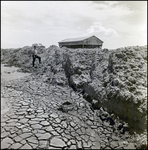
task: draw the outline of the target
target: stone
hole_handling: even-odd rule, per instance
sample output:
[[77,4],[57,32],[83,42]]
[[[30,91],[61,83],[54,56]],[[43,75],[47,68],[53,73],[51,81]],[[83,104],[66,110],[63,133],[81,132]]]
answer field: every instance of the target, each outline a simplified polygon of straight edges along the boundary
[[10,149],[18,149],[23,145],[19,143],[15,143],[11,145]]
[[51,130],[51,134],[55,136],[59,136],[59,132],[58,134],[54,129],[52,132]]
[[7,137],[5,138],[1,141],[1,149],[8,149],[11,144],[13,143],[12,139],[11,139]]
[[9,118],[13,119],[17,119],[19,117],[16,115],[10,115]]
[[26,138],[26,140],[29,144],[32,143],[37,145],[38,143],[38,141],[36,137],[32,136],[28,138]]
[[26,113],[34,113],[34,109],[30,108],[29,107],[26,111],[28,112]]
[[129,144],[127,143],[129,142],[125,141],[122,143],[127,146]]
[[38,145],[33,143],[29,143],[29,144],[33,149],[37,149]]
[[26,102],[22,102],[22,105],[25,106],[29,106],[30,103]]
[[16,103],[12,106],[16,106],[20,107],[22,105],[20,103]]
[[76,145],[71,145],[69,149],[77,149]]
[[31,132],[34,134],[37,134],[38,129],[37,131],[37,129],[33,129]]
[[19,148],[22,149],[32,149],[32,147],[28,144],[26,144],[21,147]]
[[82,134],[85,134],[86,131],[85,128],[81,127],[81,129],[80,129],[82,132]]
[[2,134],[1,132],[1,137],[2,139],[6,137],[11,133],[7,132],[3,132]]
[[55,119],[57,123],[60,123],[62,121],[58,118]]
[[43,113],[45,111],[43,109],[39,109],[35,111],[38,113]]
[[50,123],[46,121],[43,121],[39,123],[44,126],[48,126],[49,124]]
[[71,121],[70,124],[73,128],[76,124],[75,123]]
[[66,129],[67,127],[68,126],[66,121],[62,121],[62,123],[61,123],[64,128]]
[[40,117],[45,119],[49,118],[48,114],[44,113],[44,114],[39,115],[36,117]]
[[[90,148],[92,144],[88,143],[83,141],[82,144],[83,142],[83,147],[84,149],[89,148]],[[97,148],[99,149],[98,145]]]
[[26,128],[26,125],[24,124],[17,127],[19,128],[17,129],[21,129]]
[[95,143],[95,147],[96,149],[100,149],[101,145],[99,141],[98,141],[96,142]]
[[1,127],[3,127],[7,124],[5,122],[1,122]]
[[24,117],[31,119],[31,118],[35,118],[35,115],[27,115]]
[[11,119],[7,121],[5,122],[10,124],[11,123],[15,123],[19,120],[17,119]]
[[57,147],[49,146],[48,145],[48,149],[56,149],[57,150]]
[[135,144],[133,143],[129,143],[128,145],[123,148],[125,149],[136,149]]
[[23,140],[22,139],[20,136],[16,136],[14,139],[15,142],[19,142]]
[[117,142],[119,143],[119,147],[121,147],[126,146],[122,143],[124,142],[122,141]]
[[26,115],[27,113],[28,112],[22,110],[14,113],[17,115]]
[[48,132],[55,130],[51,127],[53,126],[48,126],[43,129]]
[[28,120],[30,121],[27,122],[31,125],[35,124],[39,124],[39,121]]
[[24,134],[20,134],[20,137],[23,139],[25,139],[33,135],[31,134],[33,133],[22,133]]
[[50,145],[53,146],[62,147],[66,146],[66,145],[63,140],[57,137],[53,137],[50,142]]
[[30,127],[26,126],[26,127],[22,129],[22,133],[31,133],[32,129]]
[[24,117],[24,115],[19,116],[16,118],[20,119],[23,119]]
[[37,132],[42,134],[47,132],[43,129],[38,129]]
[[38,138],[38,140],[48,140],[51,136],[51,134],[50,133],[46,133],[40,134],[42,133],[37,133],[36,135]]
[[118,141],[119,139],[117,136],[113,135],[112,134],[112,138],[114,141]]
[[14,134],[10,134],[9,137],[13,139],[15,139],[13,138],[17,136],[15,132]]
[[31,125],[32,128],[37,129],[41,129],[42,127],[43,126],[39,124],[38,124]]
[[50,116],[50,117],[55,118],[59,117],[58,116],[56,113],[52,113]]
[[105,149],[109,150],[113,150],[112,149],[110,146],[106,146]]
[[82,150],[82,142],[80,141],[76,141],[76,143],[77,149],[81,148]]
[[32,121],[38,121],[39,122],[40,121],[44,121],[45,119],[40,117],[37,117],[29,119]]
[[22,119],[21,119],[17,122],[19,122],[23,124],[29,123],[28,122],[29,119],[24,118]]
[[47,146],[47,141],[43,140],[40,140],[39,143],[39,148],[41,148],[45,149]]
[[22,140],[20,143],[24,145],[25,143],[26,145],[26,140]]
[[113,148],[115,148],[119,146],[118,142],[116,141],[112,141],[111,143],[110,141],[110,146]]
[[93,125],[93,124],[94,123],[89,120],[88,119],[86,123],[90,126]]

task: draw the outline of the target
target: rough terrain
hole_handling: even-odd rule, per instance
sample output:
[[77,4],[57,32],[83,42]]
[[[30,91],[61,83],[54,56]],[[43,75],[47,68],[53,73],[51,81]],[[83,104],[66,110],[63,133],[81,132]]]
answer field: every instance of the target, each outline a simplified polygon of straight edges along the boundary
[[90,149],[110,148],[117,149],[121,148],[126,149],[143,148],[147,147],[147,139],[146,135],[147,131],[147,113],[146,94],[147,82],[146,77],[147,57],[146,52],[147,46],[141,47],[130,47],[121,49],[113,50],[83,49],[71,49],[63,48],[61,49],[55,46],[51,46],[48,48],[40,49],[40,55],[42,58],[42,64],[39,65],[36,60],[36,67],[32,69],[31,47],[27,47],[16,49],[2,50],[2,63],[7,63],[8,65],[12,65],[22,68],[18,71],[28,72],[33,73],[29,76],[15,80],[2,82],[1,97],[8,99],[7,103],[10,110],[2,116],[1,123],[1,144],[2,148],[26,149],[27,148],[46,148],[50,149],[57,148],[74,149],[79,148]]

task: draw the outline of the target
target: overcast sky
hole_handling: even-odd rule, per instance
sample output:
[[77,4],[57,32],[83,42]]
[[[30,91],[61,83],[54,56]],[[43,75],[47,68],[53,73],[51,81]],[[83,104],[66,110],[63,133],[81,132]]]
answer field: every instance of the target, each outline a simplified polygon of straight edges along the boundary
[[47,48],[51,45],[57,45],[58,47],[58,42],[67,38],[71,38],[88,36],[94,35],[103,41],[103,48],[112,49],[127,46],[140,46],[147,45],[147,1],[1,1],[1,48],[18,48],[26,46],[30,46],[34,43],[40,43]]

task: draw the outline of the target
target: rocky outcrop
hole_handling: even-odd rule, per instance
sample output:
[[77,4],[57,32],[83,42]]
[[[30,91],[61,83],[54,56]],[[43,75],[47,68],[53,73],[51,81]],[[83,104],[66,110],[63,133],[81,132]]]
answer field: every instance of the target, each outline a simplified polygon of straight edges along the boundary
[[107,51],[109,50],[87,49],[79,49],[75,50],[71,49],[64,55],[65,63],[64,62],[65,71],[68,76],[69,82],[72,87],[76,90],[82,89],[85,98],[91,102],[95,99],[95,105],[93,102],[94,108],[101,107],[105,108],[108,112],[113,113],[129,123],[130,127],[137,131],[146,129],[147,125],[147,96],[146,92],[147,86],[147,76],[146,72],[147,62],[146,52],[147,48],[146,46],[142,47],[137,46],[133,47],[128,47]]
[[43,79],[43,82],[46,82],[50,84],[59,85],[63,86],[68,85],[78,92],[82,94],[85,99],[91,103],[94,109],[99,109],[101,106],[111,114],[114,114],[126,122],[127,122],[131,130],[131,132],[135,131],[141,134],[143,131],[147,131],[147,71],[147,46],[135,46],[131,47],[119,48],[114,50],[100,49],[97,48],[93,49],[80,49],[60,48],[53,45],[48,48],[41,48],[40,55],[42,59],[42,64],[39,65],[37,61],[35,68],[32,68],[32,58],[30,53],[31,47],[26,47],[18,49],[2,50],[2,57],[1,62],[16,66],[21,67],[21,70],[33,73]]
[[110,76],[108,79],[107,84],[105,89],[106,91],[107,100],[104,106],[106,106],[109,112],[113,112],[118,115],[129,123],[132,128],[140,130],[143,130],[147,128],[147,102],[146,104],[147,98],[146,90],[147,88],[147,75],[146,71],[147,65],[147,60],[146,53],[147,47],[141,47],[135,46],[137,47],[127,47],[122,49],[118,49],[112,52],[109,57],[109,63],[107,72]]

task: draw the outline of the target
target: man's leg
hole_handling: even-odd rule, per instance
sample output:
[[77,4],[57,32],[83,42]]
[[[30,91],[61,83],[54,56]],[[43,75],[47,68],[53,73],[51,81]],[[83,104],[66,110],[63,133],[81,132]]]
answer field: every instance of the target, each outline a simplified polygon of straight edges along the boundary
[[33,66],[34,68],[35,59],[36,59],[35,55],[33,55]]
[[37,57],[39,59],[39,63],[41,63],[41,57],[36,55],[36,59]]
[[39,57],[39,63],[41,63],[41,57]]

